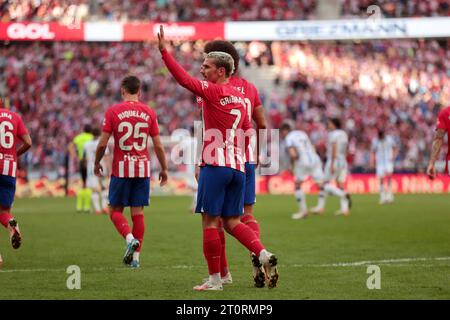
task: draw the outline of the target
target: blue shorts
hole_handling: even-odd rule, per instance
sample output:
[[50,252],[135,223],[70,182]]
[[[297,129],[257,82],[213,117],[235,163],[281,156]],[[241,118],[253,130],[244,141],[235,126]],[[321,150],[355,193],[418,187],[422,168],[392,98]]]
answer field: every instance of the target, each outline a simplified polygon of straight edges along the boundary
[[197,213],[206,213],[215,216],[223,216],[227,217],[234,216],[239,216],[243,214],[245,179],[245,174],[233,168],[212,166],[208,165],[200,168],[197,203],[196,210]]
[[9,176],[4,175],[0,175],[0,205],[6,208],[10,208],[11,207],[14,200],[14,198],[16,187],[16,178]]
[[253,205],[256,201],[256,197],[255,190],[256,186],[255,177],[256,165],[248,162],[246,162],[245,165],[245,173],[246,177],[245,186],[244,205]]
[[111,179],[109,189],[109,202],[111,206],[131,207],[149,206],[150,182],[150,178],[119,178],[111,175]]

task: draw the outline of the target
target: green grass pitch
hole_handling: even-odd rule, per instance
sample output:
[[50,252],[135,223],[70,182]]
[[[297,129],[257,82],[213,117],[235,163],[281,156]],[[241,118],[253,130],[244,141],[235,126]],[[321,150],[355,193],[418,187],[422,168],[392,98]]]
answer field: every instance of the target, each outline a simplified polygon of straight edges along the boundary
[[[280,284],[274,290],[253,288],[248,252],[233,238],[227,235],[228,257],[234,283],[226,286],[222,292],[194,292],[191,288],[199,283],[208,274],[202,252],[200,216],[188,213],[190,197],[152,197],[150,207],[145,210],[146,233],[141,256],[141,268],[137,270],[127,269],[121,262],[125,242],[117,233],[108,217],[76,213],[74,198],[44,199],[17,199],[14,208],[24,239],[23,245],[17,252],[10,247],[7,230],[0,228],[0,251],[5,262],[0,269],[0,300],[9,299],[450,299],[450,199],[448,194],[438,195],[398,195],[394,204],[379,206],[376,195],[354,196],[354,205],[350,217],[337,217],[332,214],[338,208],[338,201],[330,197],[325,216],[313,216],[303,220],[293,220],[289,217],[298,208],[293,196],[260,196],[254,212],[261,225],[262,239],[267,248],[279,257]],[[66,270],[72,264],[81,268],[81,290],[69,290],[66,286],[68,275]],[[366,283],[368,278],[367,265],[379,265],[381,272],[381,289],[368,290]],[[309,206],[315,205],[316,197],[308,197]]]

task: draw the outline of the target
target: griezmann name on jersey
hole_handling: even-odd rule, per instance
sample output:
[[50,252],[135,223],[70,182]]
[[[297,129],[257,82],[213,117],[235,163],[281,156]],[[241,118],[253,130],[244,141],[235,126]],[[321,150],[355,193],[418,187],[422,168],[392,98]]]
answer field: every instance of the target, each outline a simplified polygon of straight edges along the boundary
[[114,139],[114,148],[112,170],[112,175],[121,178],[138,178],[150,177],[150,157],[148,149],[148,136],[153,137],[159,134],[159,129],[155,112],[149,107],[141,102],[131,101],[126,101],[110,107],[105,114],[102,131],[113,135]]
[[13,177],[16,177],[17,167],[17,151],[18,142],[22,141],[21,137],[29,133],[19,115],[9,110],[0,107],[0,174]]

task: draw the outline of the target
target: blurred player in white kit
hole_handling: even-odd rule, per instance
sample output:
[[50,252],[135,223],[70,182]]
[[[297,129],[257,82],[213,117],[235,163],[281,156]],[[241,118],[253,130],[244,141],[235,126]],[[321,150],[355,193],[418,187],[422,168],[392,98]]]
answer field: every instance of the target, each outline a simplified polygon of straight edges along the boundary
[[308,213],[306,198],[305,194],[301,188],[304,181],[310,176],[320,189],[321,188],[324,180],[324,176],[322,168],[322,163],[317,153],[306,132],[299,130],[292,130],[292,125],[285,123],[280,128],[281,139],[285,139],[287,149],[291,163],[291,170],[295,177],[295,196],[299,206],[299,211],[291,216],[294,219],[301,219],[307,217]]
[[[380,199],[379,203],[381,204],[393,202],[394,198],[392,190],[392,176],[394,169],[394,163],[396,151],[394,139],[390,136],[386,135],[384,131],[380,129],[378,132],[378,138],[375,138],[372,142],[371,150],[375,154],[376,168],[376,175],[379,180],[380,190]],[[386,180],[387,184],[385,188],[385,180]]]
[[[328,121],[328,129],[329,131],[327,145],[327,161],[325,167],[325,183],[320,191],[317,206],[310,211],[316,214],[323,214],[326,202],[326,198],[328,194],[334,195],[340,198],[340,209],[334,214],[347,216],[350,214],[351,200],[350,196],[344,189],[344,185],[347,175],[348,170],[347,159],[348,135],[345,131],[341,129],[341,121],[337,118],[330,118]],[[336,182],[336,186],[331,184],[332,180]]]

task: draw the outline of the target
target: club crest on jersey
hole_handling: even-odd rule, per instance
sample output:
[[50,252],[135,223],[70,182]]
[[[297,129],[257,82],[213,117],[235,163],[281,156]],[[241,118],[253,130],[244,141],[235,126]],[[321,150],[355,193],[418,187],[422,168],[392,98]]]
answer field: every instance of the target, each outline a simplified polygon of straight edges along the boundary
[[145,156],[140,156],[128,154],[125,154],[123,160],[126,161],[147,161],[147,157]]

